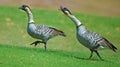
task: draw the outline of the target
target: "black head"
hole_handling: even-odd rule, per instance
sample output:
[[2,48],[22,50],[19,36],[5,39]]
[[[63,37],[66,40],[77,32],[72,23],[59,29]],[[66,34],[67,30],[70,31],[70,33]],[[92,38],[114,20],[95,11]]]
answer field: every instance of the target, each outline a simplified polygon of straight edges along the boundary
[[69,11],[66,7],[62,7],[61,5],[60,9],[63,13],[67,15],[69,14],[73,15],[72,14],[70,11],[70,9]]
[[25,11],[26,11],[28,7],[30,9],[28,5],[23,5],[18,8]]

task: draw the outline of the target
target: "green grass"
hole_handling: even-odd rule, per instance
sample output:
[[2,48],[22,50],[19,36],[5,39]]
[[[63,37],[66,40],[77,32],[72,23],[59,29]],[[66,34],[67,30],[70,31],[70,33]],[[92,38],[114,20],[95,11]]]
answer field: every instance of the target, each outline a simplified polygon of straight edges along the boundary
[[120,31],[120,17],[109,17],[105,16],[89,15],[73,12],[74,15],[80,19],[83,24],[89,29],[90,29],[99,33],[109,40],[110,41],[116,46],[118,47],[118,49],[116,53],[108,49],[99,50],[99,51],[101,55],[105,60],[106,61],[100,61],[98,57],[97,57],[95,53],[94,56],[92,60],[88,60],[85,58],[88,58],[90,53],[88,49],[81,45],[76,39],[75,32],[76,32],[74,23],[67,17],[61,12],[58,10],[53,10],[33,8],[32,11],[36,22],[34,23],[44,24],[55,27],[59,29],[64,31],[66,33],[67,37],[56,37],[48,41],[48,46],[47,44],[48,49],[46,52],[44,51],[43,44],[39,45],[36,47],[29,45],[32,42],[36,40],[32,38],[27,34],[26,30],[27,22],[27,18],[26,13],[18,9],[18,7],[8,6],[0,6],[1,10],[0,11],[0,67],[118,67],[119,64],[120,66],[120,59],[119,61],[120,55],[120,49],[119,51],[120,45],[120,35],[119,37]]
[[[87,54],[84,54],[84,52],[70,52],[59,50],[60,51],[56,50],[49,50],[45,52],[43,49],[23,47],[3,45],[0,45],[1,53],[0,58],[1,58],[0,62],[0,66],[3,67],[40,67],[38,66],[47,67],[82,67],[80,66],[85,67],[90,67],[88,66],[94,67],[95,65],[95,67],[99,65],[99,67],[108,67],[108,66],[110,67],[118,65],[120,62],[118,62],[119,60],[116,55],[112,56],[114,55],[109,55],[108,57],[104,57],[108,60],[103,61],[97,60],[99,59],[89,60],[85,59],[86,56],[87,58]],[[79,55],[84,55],[82,56]],[[118,61],[116,62],[113,61]]]

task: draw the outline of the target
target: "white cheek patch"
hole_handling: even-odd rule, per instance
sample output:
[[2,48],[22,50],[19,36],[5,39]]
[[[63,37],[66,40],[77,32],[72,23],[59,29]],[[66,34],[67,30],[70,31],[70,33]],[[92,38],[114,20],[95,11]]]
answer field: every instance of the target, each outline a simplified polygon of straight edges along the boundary
[[67,11],[64,12],[68,15],[70,13]]
[[30,9],[26,7],[25,10],[29,10]]
[[23,8],[26,10],[24,11],[28,11],[31,10],[27,7]]

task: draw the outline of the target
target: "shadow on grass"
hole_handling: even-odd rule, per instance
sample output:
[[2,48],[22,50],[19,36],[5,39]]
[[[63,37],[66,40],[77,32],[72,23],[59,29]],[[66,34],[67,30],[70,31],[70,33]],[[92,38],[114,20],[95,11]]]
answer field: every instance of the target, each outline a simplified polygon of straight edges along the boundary
[[[0,47],[9,48],[17,49],[29,51],[33,51],[38,53],[42,53],[53,54],[65,57],[76,58],[74,59],[85,60],[89,61],[87,60],[92,61],[102,61],[99,59],[92,59],[84,58],[76,56],[74,52],[70,52],[61,50],[49,50],[45,51],[44,49],[38,48],[25,47],[19,46],[6,45],[0,44]],[[113,61],[103,60],[106,62],[111,62]],[[0,64],[2,64],[1,62]]]
[[105,60],[107,59],[100,60],[98,57],[98,59],[92,58],[91,59],[87,58],[83,58],[76,56],[73,57],[77,59],[83,60],[96,61],[104,62],[115,63],[109,60]]
[[96,59],[95,59],[83,58],[75,56],[74,57],[74,58],[82,60],[86,60],[95,61],[102,61],[104,60]]
[[98,57],[98,59],[92,58],[90,59],[86,57],[86,58],[81,57],[77,55],[76,56],[74,52],[61,51],[57,51],[49,50],[50,53],[54,53],[54,54],[66,57],[69,57],[74,58],[79,60],[92,61],[104,62],[115,63],[109,60],[105,60],[107,59],[100,60]]
[[31,51],[41,52],[45,51],[43,49],[33,48],[21,46],[17,46],[7,45],[0,44],[0,47],[8,48],[19,49]]

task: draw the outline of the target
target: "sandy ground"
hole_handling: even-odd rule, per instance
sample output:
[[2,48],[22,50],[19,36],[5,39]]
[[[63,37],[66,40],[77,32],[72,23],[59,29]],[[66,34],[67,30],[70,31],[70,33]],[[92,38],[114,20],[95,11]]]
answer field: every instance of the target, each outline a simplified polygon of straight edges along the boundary
[[0,0],[0,4],[3,5],[12,5],[19,6],[23,4],[27,4],[33,7],[36,7],[50,9],[57,9],[61,6],[63,6],[67,7],[73,11],[75,11],[83,13],[88,13],[86,14],[92,13],[100,15],[113,16],[120,16],[120,0]]

